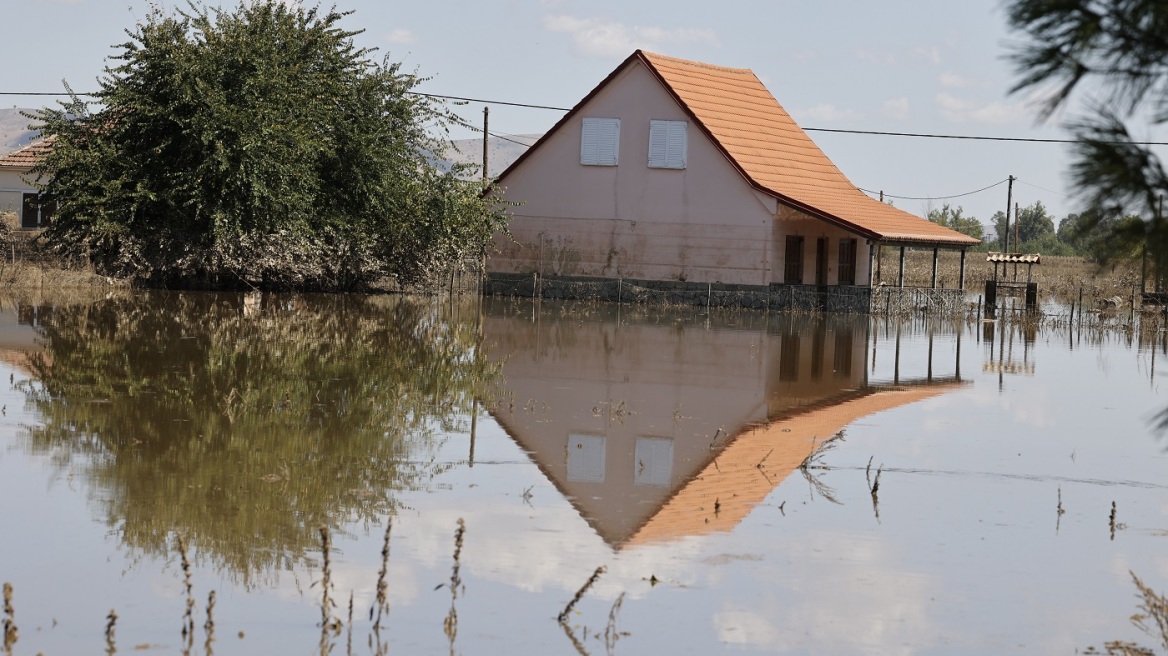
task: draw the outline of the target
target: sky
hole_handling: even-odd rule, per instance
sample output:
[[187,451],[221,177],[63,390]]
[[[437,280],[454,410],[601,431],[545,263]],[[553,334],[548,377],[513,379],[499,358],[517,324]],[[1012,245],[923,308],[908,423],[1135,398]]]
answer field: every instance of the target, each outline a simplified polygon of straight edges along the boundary
[[[364,31],[356,40],[427,78],[417,89],[428,93],[571,108],[635,49],[727,66],[750,68],[804,128],[817,128],[1032,138],[1068,138],[1063,124],[1081,114],[1079,101],[1046,123],[1039,123],[1034,93],[1008,93],[1018,77],[1006,56],[1021,38],[1007,30],[1002,2],[991,0],[944,3],[922,0],[863,2],[768,0],[505,0],[398,2],[379,0],[336,0],[337,9],[353,11],[343,25]],[[1026,206],[1040,200],[1058,221],[1078,206],[1067,183],[1069,145],[970,141],[810,132],[811,137],[860,189],[886,192],[898,207],[920,215],[947,202],[986,223],[1007,205],[1007,176],[1015,176],[1013,200]],[[60,91],[62,78],[79,91],[90,90],[128,29],[148,14],[147,0],[3,0],[2,11],[40,29],[8,29],[0,49],[13,64],[0,69],[1,92]],[[490,132],[502,135],[543,133],[559,119],[562,112],[490,105]],[[472,102],[455,108],[470,123],[481,124],[484,104]],[[4,95],[3,106],[35,107],[46,98]],[[458,129],[453,138],[476,137],[469,130]],[[997,184],[987,191],[946,199]],[[1152,137],[1152,131],[1137,128],[1136,135]],[[235,3],[208,0],[208,4],[229,6]]]

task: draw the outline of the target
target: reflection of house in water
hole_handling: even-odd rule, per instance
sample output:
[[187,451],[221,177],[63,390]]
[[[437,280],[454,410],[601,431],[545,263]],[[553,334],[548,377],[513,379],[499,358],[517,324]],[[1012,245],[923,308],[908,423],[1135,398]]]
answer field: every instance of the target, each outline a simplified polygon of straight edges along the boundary
[[732,528],[823,443],[859,417],[946,392],[961,379],[958,375],[914,382],[902,374],[900,386],[869,384],[865,365],[869,333],[867,316],[769,317],[764,314],[742,314],[713,325],[667,311],[616,320],[617,306],[590,306],[581,314],[566,313],[560,306],[545,305],[535,321],[530,312],[514,314],[515,304],[490,304],[484,322],[484,344],[490,357],[503,361],[503,390],[492,414],[607,543],[615,548]]
[[0,361],[21,370],[28,370],[30,354],[43,351],[43,345],[39,343],[37,330],[41,317],[52,311],[51,307],[21,304],[0,309]]

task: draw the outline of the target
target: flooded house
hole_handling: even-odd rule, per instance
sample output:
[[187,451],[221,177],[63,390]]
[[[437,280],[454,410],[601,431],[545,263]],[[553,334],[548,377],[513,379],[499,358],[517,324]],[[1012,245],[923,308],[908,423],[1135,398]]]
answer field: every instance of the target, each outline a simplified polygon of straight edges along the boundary
[[817,299],[829,291],[840,309],[868,309],[876,246],[961,250],[962,256],[977,240],[871,198],[852,184],[794,121],[752,71],[678,59],[638,50],[625,60],[498,178],[502,198],[522,204],[513,208],[509,235],[496,235],[487,267],[491,293],[531,293],[517,286],[538,284],[544,296],[573,295],[562,291],[590,282],[594,290],[614,281],[646,288],[689,291],[707,303],[713,291],[764,294],[801,289]]
[[872,348],[867,317],[856,315],[785,316],[770,320],[762,313],[707,324],[681,311],[616,317],[616,306],[605,306],[584,318],[544,309],[535,319],[505,302],[487,303],[482,339],[489,357],[502,363],[502,385],[491,414],[606,543],[616,550],[733,529],[791,475],[815,474],[799,467],[859,418],[943,394],[962,385],[959,345],[955,361],[919,363],[896,363],[893,380],[870,380],[866,365]]
[[41,139],[0,157],[0,216],[14,216],[15,220],[9,227],[15,229],[35,229],[48,225],[54,209],[51,204],[41,202],[40,192],[29,180],[30,172],[51,147],[51,142],[46,139]]

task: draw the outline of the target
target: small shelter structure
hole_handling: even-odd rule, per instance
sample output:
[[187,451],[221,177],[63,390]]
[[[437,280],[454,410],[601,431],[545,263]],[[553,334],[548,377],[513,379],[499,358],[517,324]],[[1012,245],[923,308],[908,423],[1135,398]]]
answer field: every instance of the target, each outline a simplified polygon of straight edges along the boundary
[[516,203],[508,235],[497,235],[487,268],[491,281],[487,292],[506,293],[498,284],[532,279],[616,281],[706,293],[716,289],[773,290],[777,287],[836,288],[868,308],[876,244],[901,248],[900,288],[904,286],[904,247],[961,250],[961,288],[964,284],[965,250],[979,241],[871,198],[851,183],[798,125],[749,69],[729,68],[637,51],[625,60],[496,180],[499,195]]

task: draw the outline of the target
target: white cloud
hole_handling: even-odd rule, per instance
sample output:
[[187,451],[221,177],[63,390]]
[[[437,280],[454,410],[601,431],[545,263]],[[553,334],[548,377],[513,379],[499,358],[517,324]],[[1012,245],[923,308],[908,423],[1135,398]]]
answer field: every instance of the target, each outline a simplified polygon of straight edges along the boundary
[[884,53],[868,50],[860,50],[856,52],[857,58],[863,61],[875,64],[896,65],[897,59],[892,53]]
[[972,101],[956,97],[946,92],[941,92],[936,95],[936,103],[942,116],[947,120],[960,123],[1004,124],[1021,122],[1029,116],[1023,103],[1007,103],[1000,101],[980,105]]
[[795,61],[802,62],[814,61],[818,56],[816,52],[811,50],[804,50],[794,53],[792,56]]
[[812,107],[796,111],[801,121],[838,122],[857,120],[863,118],[862,114],[854,110],[837,108],[833,105],[828,103],[823,103]]
[[757,612],[745,609],[726,609],[714,615],[713,622],[719,637],[724,643],[734,645],[745,645],[761,647],[773,646],[779,642],[779,633],[769,620]]
[[881,107],[881,115],[887,118],[898,120],[902,120],[907,118],[910,106],[908,98],[904,97],[886,100]]
[[939,65],[941,62],[941,55],[939,49],[935,47],[918,47],[913,53],[915,57],[923,58],[935,65]]
[[962,88],[972,86],[973,82],[967,78],[951,72],[946,72],[941,74],[939,81],[941,86],[951,88]]
[[605,58],[626,56],[638,48],[657,49],[662,46],[692,43],[719,45],[718,38],[712,30],[695,28],[666,28],[651,26],[628,26],[622,23],[564,15],[544,17],[543,25],[549,31],[569,34],[577,50],[586,55]]
[[385,36],[386,40],[392,43],[403,44],[412,44],[418,42],[418,37],[409,30],[400,28],[393,30]]

